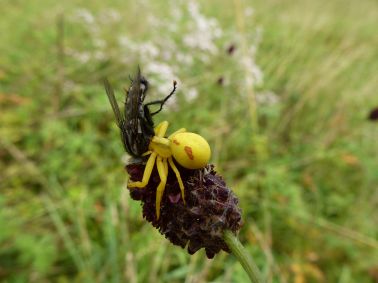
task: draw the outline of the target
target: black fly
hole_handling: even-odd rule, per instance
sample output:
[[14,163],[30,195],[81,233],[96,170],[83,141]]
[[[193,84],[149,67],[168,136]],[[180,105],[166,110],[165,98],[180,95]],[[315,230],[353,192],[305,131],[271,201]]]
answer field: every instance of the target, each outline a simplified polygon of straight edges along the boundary
[[[122,141],[125,149],[132,157],[141,157],[144,153],[148,151],[149,144],[151,139],[154,135],[154,125],[152,117],[161,111],[164,104],[174,93],[177,85],[176,81],[173,82],[173,89],[169,95],[162,100],[153,101],[146,104],[143,104],[149,85],[148,81],[142,76],[139,67],[137,73],[131,81],[131,85],[126,92],[126,99],[124,107],[124,113],[121,112],[115,97],[113,89],[107,80],[104,81],[105,89],[114,113],[117,124],[120,129]],[[152,113],[148,107],[152,105],[160,105],[159,109],[153,112]]]

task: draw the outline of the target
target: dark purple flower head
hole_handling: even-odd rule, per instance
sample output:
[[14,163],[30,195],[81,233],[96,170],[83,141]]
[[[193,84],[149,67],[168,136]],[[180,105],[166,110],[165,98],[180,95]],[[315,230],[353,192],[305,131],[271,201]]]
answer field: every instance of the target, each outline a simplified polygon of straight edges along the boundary
[[368,119],[372,121],[378,121],[378,107],[374,107],[376,108],[373,108],[370,112],[368,116]]
[[232,44],[228,46],[226,51],[227,51],[228,54],[231,55],[235,52],[236,48],[236,45],[234,44]]
[[[215,254],[222,250],[229,252],[228,248],[222,237],[224,230],[230,230],[237,235],[242,223],[241,216],[241,211],[238,205],[238,199],[226,185],[222,177],[215,172],[213,165],[207,165],[204,169],[191,170],[183,168],[176,164],[180,172],[185,188],[185,196],[186,204],[182,201],[179,185],[176,177],[174,173],[170,170],[161,204],[161,214],[158,220],[156,218],[155,205],[156,189],[160,182],[160,178],[155,167],[148,184],[145,188],[129,188],[130,194],[133,199],[142,201],[143,210],[143,216],[167,238],[174,244],[184,248],[187,246],[188,253],[193,254],[201,248],[205,248],[207,257],[212,259]],[[136,162],[126,166],[126,169],[129,174],[132,181],[142,180],[145,165],[141,162]]]

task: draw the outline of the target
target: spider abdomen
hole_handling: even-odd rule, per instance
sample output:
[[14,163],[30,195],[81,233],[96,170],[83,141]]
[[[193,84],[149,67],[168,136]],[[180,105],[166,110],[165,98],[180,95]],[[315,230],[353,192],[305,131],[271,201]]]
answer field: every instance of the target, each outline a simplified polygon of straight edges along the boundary
[[171,139],[171,148],[172,154],[176,161],[182,166],[188,169],[197,169],[205,167],[208,163],[210,159],[211,155],[211,150],[209,145],[207,141],[201,136],[197,134],[189,132],[184,132],[174,135]]

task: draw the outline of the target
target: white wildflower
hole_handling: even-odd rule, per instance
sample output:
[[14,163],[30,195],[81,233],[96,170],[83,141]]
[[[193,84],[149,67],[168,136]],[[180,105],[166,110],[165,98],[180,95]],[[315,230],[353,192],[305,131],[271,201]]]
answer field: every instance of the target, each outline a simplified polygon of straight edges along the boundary
[[173,17],[172,18],[177,22],[181,20],[183,16],[183,12],[182,11],[177,5],[173,5],[173,7],[171,9],[171,13]]
[[156,28],[156,27],[160,27],[162,24],[161,20],[152,14],[149,14],[146,18],[146,22],[148,25],[149,26]]
[[164,61],[168,61],[171,60],[172,56],[172,52],[169,50],[166,49],[162,50],[161,54],[162,58]]
[[106,41],[104,39],[98,38],[94,38],[93,41],[94,46],[97,48],[102,49],[106,47]]
[[119,36],[118,39],[118,44],[123,47],[127,47],[131,45],[131,41],[130,40],[127,36],[123,35],[121,36]]
[[102,51],[98,50],[93,53],[93,58],[100,61],[105,60],[107,57],[106,53],[105,53]]
[[[135,42],[129,39],[127,36],[123,35],[118,37],[118,44],[122,49],[122,54],[127,55],[125,56],[129,56],[131,55],[126,53],[131,53],[138,52],[139,48],[138,43]],[[127,51],[129,52],[124,52]]]
[[199,7],[197,2],[195,1],[188,1],[188,10],[192,17],[193,16],[198,16],[200,15],[199,11]]
[[185,96],[186,100],[190,102],[191,101],[192,101],[198,97],[198,90],[195,88],[191,88],[189,89],[185,92]]
[[253,57],[249,56],[245,56],[240,59],[242,64],[244,68],[246,79],[246,83],[247,87],[251,87],[256,86],[262,84],[263,80],[263,74],[261,70],[255,63]]
[[254,64],[251,69],[250,71],[255,81],[255,85],[258,86],[260,86],[263,82],[263,73],[259,66],[258,66],[255,64]]
[[193,56],[188,53],[183,53],[179,52],[181,53],[177,53],[176,56],[177,61],[181,64],[184,64],[185,66],[192,65],[193,63]]
[[249,7],[247,7],[244,11],[245,16],[247,17],[251,17],[253,16],[255,11],[254,10],[253,8]]
[[118,22],[122,19],[121,15],[117,10],[113,9],[108,9],[104,11],[99,15],[99,18],[102,23],[108,24],[111,22],[113,23]]
[[141,43],[139,46],[139,51],[142,56],[147,56],[150,58],[154,58],[158,56],[160,51],[159,50],[152,42],[148,41],[149,42]]
[[278,103],[280,99],[276,93],[269,91],[265,91],[267,92],[257,92],[255,98],[256,96],[256,102],[259,104],[269,105],[273,105]]
[[89,62],[91,58],[91,54],[88,52],[75,52],[70,55],[73,57],[81,63],[87,63]]
[[200,61],[202,61],[204,63],[209,63],[210,61],[210,57],[206,54],[200,54],[199,57]]
[[174,78],[174,75],[172,67],[169,65],[168,64],[159,62],[151,61],[152,62],[147,62],[147,63],[144,68],[144,71],[148,73],[155,74],[159,77],[162,78],[169,78],[169,80],[173,80],[171,79]]
[[194,1],[188,1],[188,11],[193,22],[190,27],[190,32],[184,36],[183,40],[184,44],[190,48],[198,49],[202,51],[211,53],[212,54],[216,54],[218,51],[218,49],[214,42],[215,39],[221,36],[222,32],[217,21],[214,19],[209,19],[202,15],[199,11],[198,3]]
[[89,24],[93,24],[95,22],[95,18],[93,14],[88,10],[83,8],[80,8],[76,10],[74,14],[74,18],[75,18],[84,22],[85,23]]
[[217,26],[213,28],[213,34],[215,38],[220,38],[223,34],[223,30],[219,27]]
[[66,78],[63,82],[63,90],[65,93],[69,93],[74,91],[76,88],[76,83],[74,81],[67,79]]

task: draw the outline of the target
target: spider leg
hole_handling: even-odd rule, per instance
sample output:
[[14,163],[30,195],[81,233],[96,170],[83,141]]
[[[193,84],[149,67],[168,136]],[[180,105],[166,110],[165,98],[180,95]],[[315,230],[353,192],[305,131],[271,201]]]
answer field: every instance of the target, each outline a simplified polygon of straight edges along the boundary
[[167,130],[169,124],[168,121],[164,121],[162,122],[156,126],[155,131],[156,136],[159,137],[163,138]]
[[185,195],[183,182],[181,178],[181,176],[178,169],[177,168],[174,163],[172,157],[169,157],[168,160],[169,164],[174,172],[178,181],[181,192],[181,194],[184,204],[186,204],[185,199]]
[[168,162],[163,162],[165,166],[165,171],[167,174],[168,177],[168,171],[169,169]]
[[130,182],[128,183],[128,187],[133,188],[133,187],[142,188],[146,187],[148,183],[154,166],[157,155],[157,154],[158,153],[152,152],[146,164],[145,169],[143,175],[142,181]]
[[170,145],[170,141],[168,139],[155,136],[154,136],[151,141],[158,144],[164,145],[169,147]]
[[146,156],[151,154],[154,152],[150,150],[142,154],[142,156]]
[[167,159],[161,158],[163,157],[158,156],[156,162],[158,171],[160,178],[160,183],[158,187],[157,186],[156,197],[156,216],[158,220],[160,216],[160,206],[162,197],[164,192],[168,174],[168,170]]

